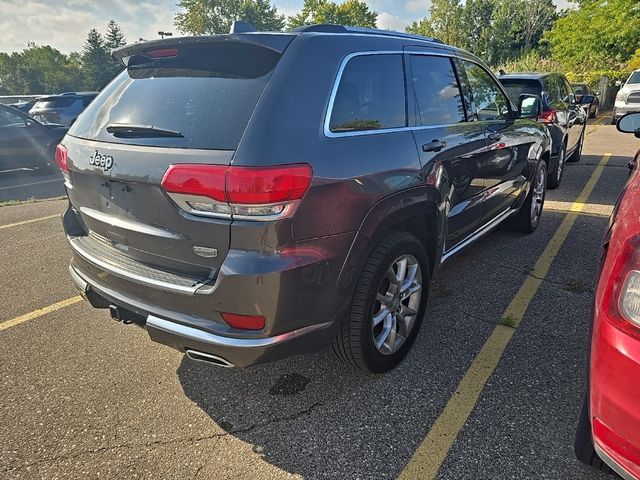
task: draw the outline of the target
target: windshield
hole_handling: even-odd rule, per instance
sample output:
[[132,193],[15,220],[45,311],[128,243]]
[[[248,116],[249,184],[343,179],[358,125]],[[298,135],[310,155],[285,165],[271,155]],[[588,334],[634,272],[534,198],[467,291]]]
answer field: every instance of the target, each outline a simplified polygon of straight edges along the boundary
[[640,83],[640,71],[636,71],[632,73],[627,82],[629,84],[636,84]]
[[[272,50],[245,44],[228,42],[224,45],[216,44],[183,47],[171,58],[153,59],[143,55],[136,55],[128,60],[128,67],[89,105],[70,130],[70,135],[88,139],[139,145],[229,150],[236,149],[250,117],[280,55]],[[163,130],[179,132],[181,135],[119,135],[114,133],[113,125],[128,126],[148,126]]]

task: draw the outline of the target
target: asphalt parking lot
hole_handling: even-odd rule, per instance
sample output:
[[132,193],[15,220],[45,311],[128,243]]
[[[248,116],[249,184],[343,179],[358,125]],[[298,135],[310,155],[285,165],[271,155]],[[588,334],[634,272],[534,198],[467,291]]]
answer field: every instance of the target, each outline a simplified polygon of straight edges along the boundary
[[[346,368],[329,351],[242,370],[223,369],[186,360],[179,352],[152,343],[142,329],[115,323],[105,311],[97,311],[78,300],[67,270],[70,255],[58,217],[66,203],[61,199],[0,207],[0,299],[0,478],[195,478],[220,479],[339,478],[343,479],[430,478],[435,471],[438,479],[611,479],[578,463],[572,454],[573,434],[584,392],[588,325],[600,243],[613,205],[627,178],[626,163],[640,143],[607,125],[590,125],[581,163],[567,165],[561,189],[549,191],[540,229],[528,236],[498,229],[445,264],[434,281],[425,323],[411,354],[399,368],[384,376],[366,376]],[[499,349],[492,342],[494,332],[507,332]],[[13,190],[33,198],[28,186]],[[510,314],[522,310],[522,319]]]

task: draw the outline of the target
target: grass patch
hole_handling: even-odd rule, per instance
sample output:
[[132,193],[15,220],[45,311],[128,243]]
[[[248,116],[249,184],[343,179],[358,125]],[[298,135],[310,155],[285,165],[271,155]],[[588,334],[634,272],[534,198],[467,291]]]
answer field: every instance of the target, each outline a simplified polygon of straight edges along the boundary
[[519,322],[517,318],[512,315],[507,315],[501,319],[497,324],[513,328],[517,328]]

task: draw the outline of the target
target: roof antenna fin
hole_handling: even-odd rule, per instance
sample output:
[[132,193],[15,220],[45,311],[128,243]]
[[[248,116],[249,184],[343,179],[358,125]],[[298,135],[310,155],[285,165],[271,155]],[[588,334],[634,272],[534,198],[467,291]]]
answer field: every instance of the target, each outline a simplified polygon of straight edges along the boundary
[[230,28],[230,34],[255,32],[258,30],[253,25],[247,22],[238,20],[233,22]]

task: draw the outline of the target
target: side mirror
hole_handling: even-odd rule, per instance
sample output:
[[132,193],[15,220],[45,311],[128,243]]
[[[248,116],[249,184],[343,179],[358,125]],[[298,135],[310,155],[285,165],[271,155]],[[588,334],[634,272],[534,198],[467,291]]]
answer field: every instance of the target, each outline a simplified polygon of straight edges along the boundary
[[540,112],[541,101],[539,96],[530,94],[521,94],[518,99],[518,103],[517,105],[520,118],[534,118],[538,116]]
[[640,138],[640,113],[628,113],[628,114],[621,116],[616,125],[619,132],[626,133],[634,133],[637,138]]
[[579,100],[580,105],[591,105],[593,102],[595,98],[595,96],[593,95],[582,95],[580,99]]

